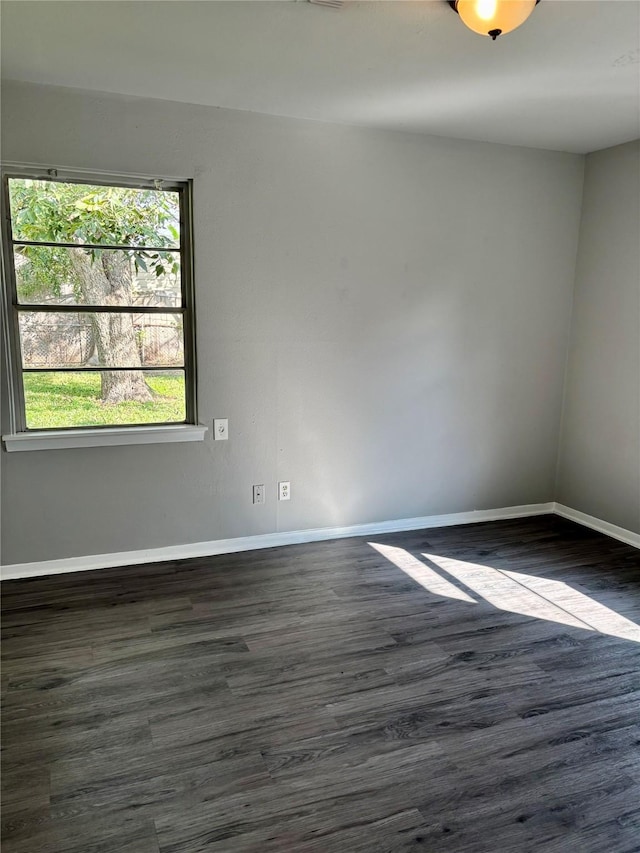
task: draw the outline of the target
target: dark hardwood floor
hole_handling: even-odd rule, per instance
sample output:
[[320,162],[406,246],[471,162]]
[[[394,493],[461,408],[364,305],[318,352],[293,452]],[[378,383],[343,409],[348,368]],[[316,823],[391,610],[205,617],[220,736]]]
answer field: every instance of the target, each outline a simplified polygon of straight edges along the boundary
[[168,564],[5,582],[2,590],[3,678],[2,851],[8,853],[395,853],[416,849],[437,853],[631,853],[640,851],[640,628],[640,552],[553,516],[311,544]]

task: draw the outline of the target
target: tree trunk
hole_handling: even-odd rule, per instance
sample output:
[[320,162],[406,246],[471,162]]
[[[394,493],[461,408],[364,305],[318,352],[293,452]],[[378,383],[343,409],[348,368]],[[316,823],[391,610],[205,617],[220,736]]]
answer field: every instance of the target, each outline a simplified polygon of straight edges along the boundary
[[[130,261],[125,252],[102,250],[93,260],[85,250],[75,249],[71,251],[72,263],[79,279],[83,300],[87,305],[128,306],[132,305],[132,285]],[[89,313],[92,325],[99,363],[108,367],[124,366],[138,368],[142,366],[137,344],[132,314],[128,313]],[[148,402],[153,399],[152,391],[146,383],[142,370],[101,371],[101,398],[104,403],[112,404],[128,401]]]

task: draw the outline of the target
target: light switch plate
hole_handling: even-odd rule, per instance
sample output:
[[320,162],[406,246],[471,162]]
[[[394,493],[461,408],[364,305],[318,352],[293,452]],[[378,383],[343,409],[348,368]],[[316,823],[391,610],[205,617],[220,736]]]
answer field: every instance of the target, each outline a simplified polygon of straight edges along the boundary
[[214,419],[214,440],[228,440],[228,418],[222,418],[220,419]]

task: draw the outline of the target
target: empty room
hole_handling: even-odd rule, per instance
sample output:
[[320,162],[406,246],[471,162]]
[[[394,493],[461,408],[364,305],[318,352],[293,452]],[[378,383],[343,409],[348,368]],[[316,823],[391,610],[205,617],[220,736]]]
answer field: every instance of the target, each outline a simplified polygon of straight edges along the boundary
[[0,0],[1,55],[2,269],[1,377],[2,853],[640,853],[640,0],[200,0]]

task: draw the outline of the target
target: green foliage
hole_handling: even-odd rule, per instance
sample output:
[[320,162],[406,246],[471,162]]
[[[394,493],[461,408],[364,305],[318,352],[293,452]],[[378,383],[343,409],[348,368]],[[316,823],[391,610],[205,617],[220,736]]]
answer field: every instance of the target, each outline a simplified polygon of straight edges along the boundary
[[100,399],[101,391],[100,376],[99,372],[73,373],[34,373],[24,373],[25,404],[27,425],[30,429],[82,426],[179,422],[185,420],[185,391],[183,376],[156,373],[146,376],[147,383],[154,393],[154,400],[145,403],[130,401],[109,405],[103,404]]
[[72,284],[76,299],[80,302],[80,282],[77,278],[70,262],[69,253],[63,249],[44,247],[16,247],[16,272],[19,300],[46,301],[47,296],[60,297],[62,285],[66,283]]
[[[99,186],[43,180],[9,179],[13,235],[15,240],[40,241],[76,244],[94,244],[157,247],[157,251],[125,250],[138,269],[155,271],[158,276],[168,272],[178,273],[178,259],[175,253],[161,250],[179,244],[179,207],[177,194],[158,190],[145,190],[123,187]],[[59,296],[62,284],[71,283],[78,297],[81,285],[72,267],[69,250],[57,247],[16,246],[16,264],[21,297],[34,299],[46,295]],[[95,263],[107,249],[91,249],[86,251]]]

